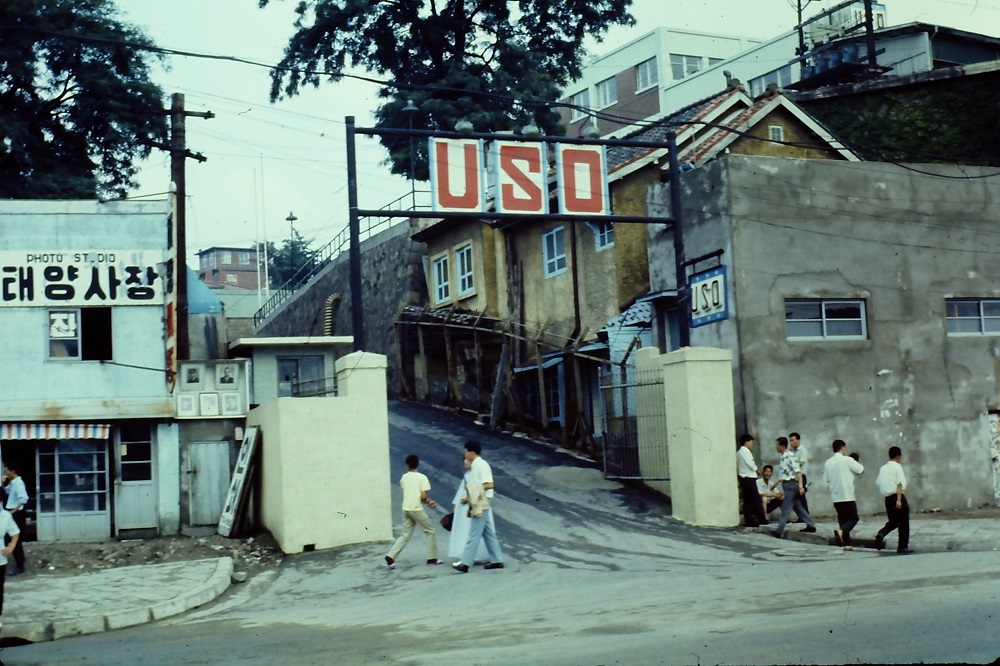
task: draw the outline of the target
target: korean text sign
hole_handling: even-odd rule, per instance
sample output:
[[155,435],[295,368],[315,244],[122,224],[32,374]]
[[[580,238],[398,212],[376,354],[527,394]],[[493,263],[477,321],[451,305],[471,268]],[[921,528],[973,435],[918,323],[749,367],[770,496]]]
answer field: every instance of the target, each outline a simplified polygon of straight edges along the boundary
[[162,251],[146,250],[112,250],[97,251],[0,251],[0,307],[52,306],[139,305],[162,305],[164,301],[164,260]]

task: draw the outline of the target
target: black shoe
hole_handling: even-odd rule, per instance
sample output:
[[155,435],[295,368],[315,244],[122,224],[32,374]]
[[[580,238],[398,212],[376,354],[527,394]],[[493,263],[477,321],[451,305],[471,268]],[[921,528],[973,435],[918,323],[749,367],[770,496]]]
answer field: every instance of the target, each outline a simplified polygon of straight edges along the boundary
[[880,550],[884,549],[885,544],[883,535],[881,533],[877,533],[874,540],[876,549]]
[[902,555],[907,555],[912,553],[914,551],[912,551],[908,548],[897,549],[897,554]]
[[814,526],[808,526],[799,531],[809,533],[815,533],[818,529]]
[[496,562],[494,563],[492,562],[484,565],[484,569],[500,569],[504,568],[504,562]]
[[781,534],[776,530],[772,530],[768,533],[772,536],[779,539],[783,539],[783,535]]
[[387,555],[384,559],[385,559],[386,565],[388,568],[393,569],[395,568],[395,563],[393,558]]
[[16,567],[7,575],[10,576],[16,576],[21,575],[25,573],[25,569],[22,567]]
[[455,571],[462,573],[468,573],[469,569],[470,568],[466,565],[459,562],[452,565]]
[[766,526],[771,524],[771,521],[765,519],[758,524],[761,526]]

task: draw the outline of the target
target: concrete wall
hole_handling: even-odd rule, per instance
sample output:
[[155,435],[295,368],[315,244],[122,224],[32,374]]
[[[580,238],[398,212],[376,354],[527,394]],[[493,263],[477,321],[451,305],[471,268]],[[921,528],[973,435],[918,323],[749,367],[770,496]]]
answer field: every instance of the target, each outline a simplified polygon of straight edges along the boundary
[[[362,285],[364,305],[365,349],[387,356],[389,390],[394,395],[398,393],[398,365],[394,327],[395,318],[404,305],[424,305],[427,301],[427,290],[423,275],[424,246],[411,240],[409,225],[398,224],[362,243]],[[332,295],[340,295],[335,303],[333,335],[352,335],[348,255],[344,252],[264,323],[257,331],[257,336],[298,336],[323,335],[327,299]]]
[[[891,444],[903,447],[910,485],[907,494],[914,509],[975,507],[993,501],[993,480],[987,412],[998,405],[997,366],[1000,355],[999,336],[946,336],[944,302],[950,297],[999,298],[995,264],[1000,242],[995,230],[996,202],[1000,200],[1000,183],[988,178],[965,179],[987,171],[979,168],[919,165],[926,175],[888,164],[730,156],[714,164],[684,174],[687,252],[689,257],[722,247],[730,274],[730,320],[693,330],[692,343],[731,349],[739,361],[734,377],[744,405],[737,409],[737,424],[761,441],[762,462],[774,462],[773,438],[799,430],[814,459],[811,508],[819,515],[833,511],[817,470],[830,453],[830,441],[839,437],[860,454],[868,471],[858,484],[858,503],[862,513],[883,510],[873,479]],[[785,298],[864,298],[867,317],[866,340],[788,340],[785,333]],[[663,239],[651,240],[650,258],[670,256]]]
[[735,434],[733,417],[731,355],[728,350],[689,347],[660,356],[659,360],[662,365],[667,415],[672,510],[675,518],[695,525],[712,526],[734,526],[739,524],[739,509],[736,477]]
[[279,398],[250,411],[247,424],[260,426],[262,436],[261,513],[264,524],[272,533],[285,553],[298,553],[307,548],[324,549],[355,543],[389,540],[392,536],[391,487],[384,355],[356,352],[337,360],[339,395],[332,398]]

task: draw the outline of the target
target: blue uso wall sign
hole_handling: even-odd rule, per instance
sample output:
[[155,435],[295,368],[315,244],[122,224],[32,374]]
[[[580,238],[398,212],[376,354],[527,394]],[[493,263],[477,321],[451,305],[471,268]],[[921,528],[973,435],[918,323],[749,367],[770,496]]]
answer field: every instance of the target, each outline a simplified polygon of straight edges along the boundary
[[690,280],[691,300],[691,327],[696,327],[729,318],[726,272],[726,266],[720,266],[691,276]]

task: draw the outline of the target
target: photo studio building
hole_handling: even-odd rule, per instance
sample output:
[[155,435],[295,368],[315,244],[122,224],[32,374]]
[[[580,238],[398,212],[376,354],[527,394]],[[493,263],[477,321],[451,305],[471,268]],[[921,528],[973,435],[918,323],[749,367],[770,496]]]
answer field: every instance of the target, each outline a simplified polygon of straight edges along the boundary
[[166,271],[169,256],[170,212],[169,202],[28,201],[0,201],[0,369],[0,453],[5,464],[16,466],[30,494],[28,540],[67,541],[173,533],[179,529],[179,452],[173,386],[172,316]]

